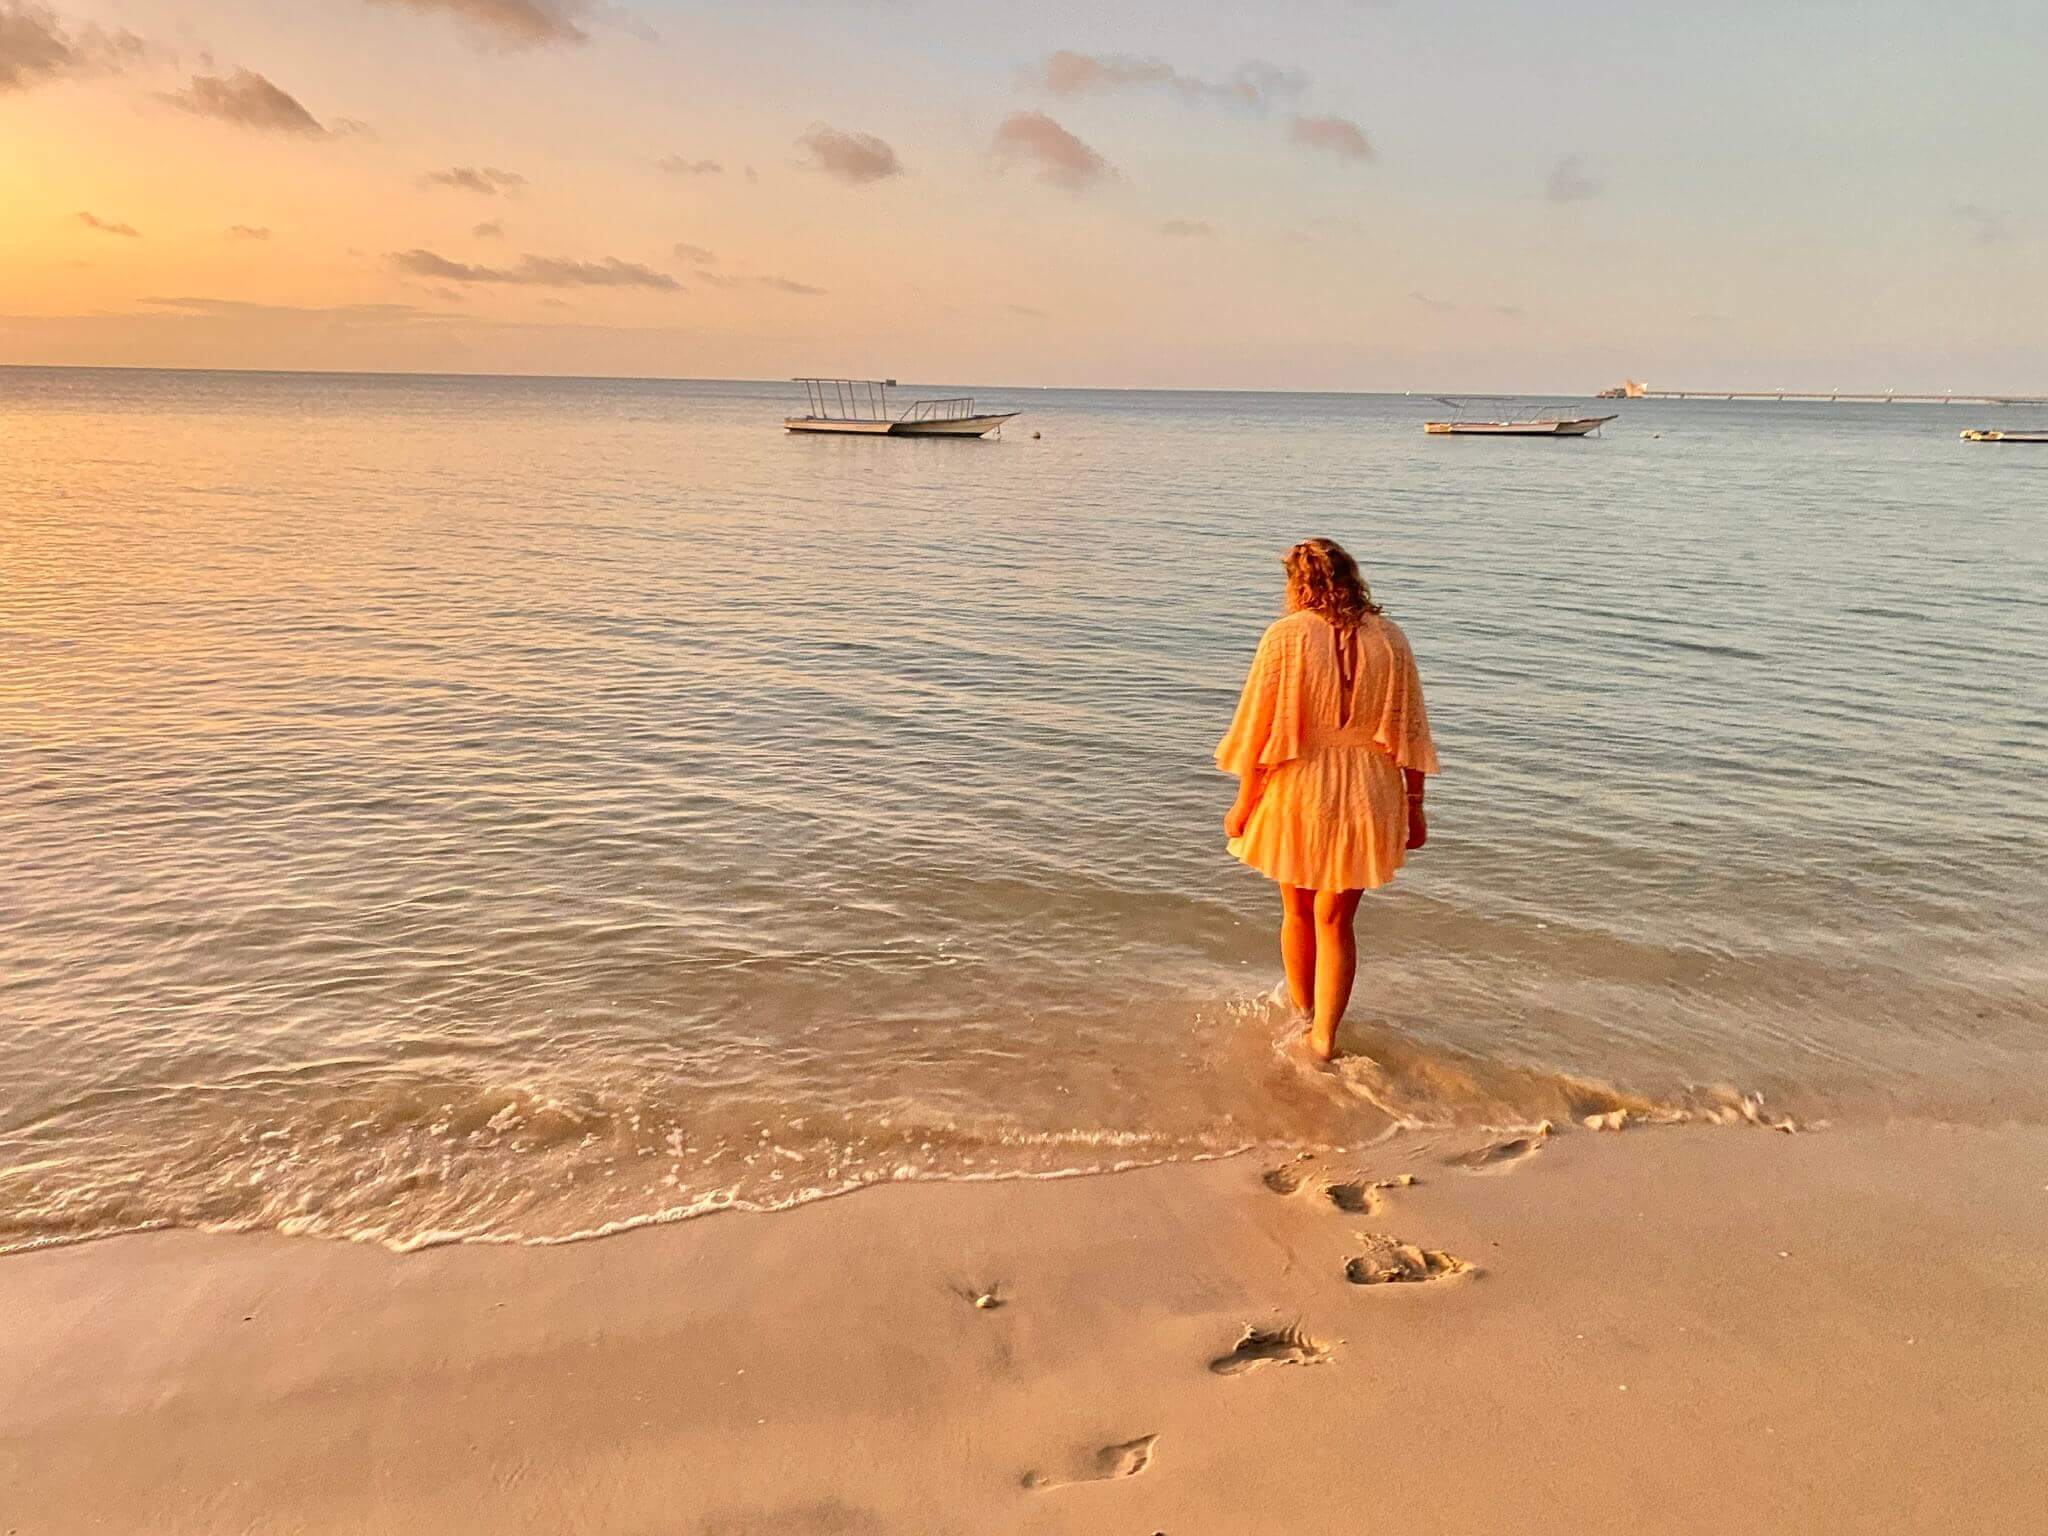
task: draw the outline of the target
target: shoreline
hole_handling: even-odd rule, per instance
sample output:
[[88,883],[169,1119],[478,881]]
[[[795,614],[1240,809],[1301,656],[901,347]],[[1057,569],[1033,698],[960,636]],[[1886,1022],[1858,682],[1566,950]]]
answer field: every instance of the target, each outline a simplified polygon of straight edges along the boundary
[[458,1244],[411,1252],[270,1234],[150,1232],[7,1255],[0,1267],[0,1474],[9,1531],[679,1530],[688,1532],[1303,1531],[1398,1519],[1423,1530],[1490,1532],[1567,1521],[1574,1530],[1911,1530],[2015,1523],[2048,1473],[2048,1339],[2048,1130],[1900,1123],[1789,1136],[1695,1126],[1556,1135],[1474,1160],[1412,1143],[1298,1160],[1250,1155],[1065,1178],[894,1183],[770,1213],[732,1212],[557,1246]]

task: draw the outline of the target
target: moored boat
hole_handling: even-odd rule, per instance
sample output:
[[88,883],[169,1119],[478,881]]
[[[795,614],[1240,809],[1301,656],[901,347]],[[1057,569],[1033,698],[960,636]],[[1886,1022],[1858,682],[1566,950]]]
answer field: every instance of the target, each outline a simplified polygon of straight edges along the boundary
[[[1606,423],[1616,419],[1616,413],[1579,418],[1545,413],[1546,407],[1535,407],[1497,419],[1477,419],[1465,416],[1468,402],[1438,396],[1442,403],[1455,407],[1460,414],[1452,419],[1425,422],[1425,430],[1428,434],[1533,437],[1583,437],[1596,432]],[[1490,397],[1490,403],[1501,403],[1498,397]]]
[[897,381],[820,378],[799,378],[793,381],[806,386],[808,414],[784,418],[784,427],[791,432],[934,437],[983,437],[1021,412],[977,412],[974,397],[947,397],[915,401],[899,415],[891,415],[887,392]]
[[1966,429],[1960,434],[1963,441],[1978,442],[2027,443],[2048,444],[2048,430],[2015,432],[1996,429]]

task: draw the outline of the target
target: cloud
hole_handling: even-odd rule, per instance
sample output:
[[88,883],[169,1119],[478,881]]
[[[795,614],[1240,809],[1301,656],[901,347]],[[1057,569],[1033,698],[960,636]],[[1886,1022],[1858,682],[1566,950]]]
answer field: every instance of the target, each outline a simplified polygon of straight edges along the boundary
[[230,226],[228,233],[230,239],[245,241],[268,241],[272,236],[272,231],[266,227],[235,224]]
[[1102,156],[1047,115],[1033,110],[1012,113],[995,129],[993,149],[1003,161],[1026,160],[1037,164],[1039,179],[1077,192],[1105,177],[1114,177],[1115,171]]
[[471,232],[473,237],[481,239],[503,239],[505,232],[503,224],[499,221],[485,221],[474,225]]
[[1352,120],[1337,116],[1306,117],[1298,116],[1290,120],[1289,139],[1296,144],[1334,154],[1340,158],[1358,161],[1371,161],[1375,154],[1362,128]]
[[714,264],[717,258],[714,252],[707,248],[685,242],[678,242],[671,249],[677,259],[696,265],[705,266]]
[[265,304],[236,300],[207,297],[158,297],[141,300],[144,306],[194,317],[313,318],[380,324],[395,324],[443,318],[430,311],[402,303],[369,303],[313,307]]
[[1061,49],[1050,55],[1035,73],[1040,83],[1055,96],[1070,97],[1128,89],[1165,86],[1191,105],[1221,104],[1264,113],[1280,101],[1299,96],[1309,85],[1307,73],[1254,60],[1246,62],[1222,80],[1208,80],[1185,74],[1160,59],[1127,55],[1092,55]]
[[0,0],[0,93],[24,89],[58,77],[116,70],[143,53],[145,46],[140,38],[126,31],[107,31],[91,25],[69,29],[46,7],[21,0]]
[[672,154],[663,157],[655,163],[659,169],[671,175],[691,177],[722,174],[725,168],[720,162],[708,159],[689,159],[680,155]]
[[1598,197],[1605,189],[1605,183],[1588,172],[1581,156],[1575,154],[1562,157],[1550,172],[1545,185],[1545,198],[1552,203],[1559,204],[1587,201]]
[[511,47],[524,47],[582,43],[588,36],[575,19],[586,7],[583,0],[379,0],[423,13],[442,13],[455,17],[489,40]]
[[391,264],[410,275],[458,283],[524,285],[547,287],[633,287],[667,291],[682,291],[682,285],[669,275],[643,265],[608,256],[595,262],[526,254],[512,267],[494,267],[456,262],[424,248],[391,254]]
[[1026,305],[1015,303],[1009,303],[1004,306],[1008,311],[1021,317],[1035,319],[1044,319],[1049,318],[1046,311]]
[[185,111],[253,129],[322,137],[328,132],[298,100],[260,74],[246,69],[238,69],[231,76],[195,75],[185,90],[166,94],[163,99]]
[[457,166],[445,171],[429,172],[423,179],[426,184],[445,186],[487,195],[509,194],[526,185],[528,179],[518,174],[487,166],[481,167]]
[[[1446,314],[1469,312],[1472,307],[1456,301],[1433,297],[1414,290],[1409,296],[1410,301],[1436,312]],[[1524,317],[1525,310],[1519,305],[1499,303],[1489,303],[1477,307],[1479,311],[1501,318],[1518,319]]]
[[828,292],[823,288],[779,276],[737,275],[705,271],[698,274],[699,279],[713,286],[726,289],[755,288],[802,296],[820,296]]
[[1172,237],[1183,238],[1201,238],[1213,236],[1215,232],[1214,227],[1205,221],[1171,218],[1163,221],[1157,226],[1159,233]]
[[129,224],[104,220],[89,212],[80,211],[76,216],[79,222],[94,230],[111,235],[129,238],[140,238],[140,232]]
[[810,128],[797,142],[809,152],[815,168],[848,183],[866,183],[902,174],[903,168],[893,148],[883,140],[870,134],[840,131],[819,123]]
[[2011,229],[2002,213],[1974,203],[1956,203],[1951,206],[1951,215],[1969,230],[1971,239],[1979,245],[1990,245],[2003,243],[2011,238]]

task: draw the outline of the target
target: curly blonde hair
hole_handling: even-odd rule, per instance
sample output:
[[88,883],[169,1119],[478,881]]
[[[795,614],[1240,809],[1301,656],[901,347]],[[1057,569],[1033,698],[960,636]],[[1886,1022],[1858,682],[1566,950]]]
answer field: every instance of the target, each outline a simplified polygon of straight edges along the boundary
[[1287,577],[1287,610],[1316,612],[1339,629],[1353,629],[1368,617],[1381,612],[1355,559],[1332,539],[1317,537],[1297,543],[1282,558]]

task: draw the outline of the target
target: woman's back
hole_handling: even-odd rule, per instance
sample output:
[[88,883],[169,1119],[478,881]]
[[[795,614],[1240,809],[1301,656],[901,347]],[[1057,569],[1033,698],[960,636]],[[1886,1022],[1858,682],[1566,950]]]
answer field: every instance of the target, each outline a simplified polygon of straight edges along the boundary
[[1242,772],[1225,759],[1240,758],[1249,747],[1252,760],[1270,768],[1310,752],[1336,747],[1372,747],[1388,754],[1397,766],[1432,773],[1438,771],[1411,649],[1398,624],[1375,613],[1343,631],[1316,612],[1302,610],[1275,621],[1263,636],[1246,690],[1246,703],[1254,706],[1248,718],[1242,708],[1217,756],[1228,770]]

